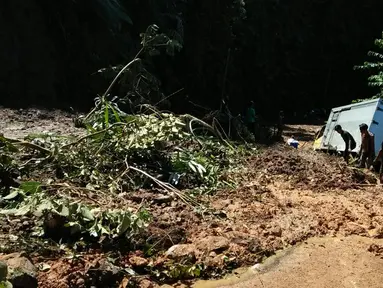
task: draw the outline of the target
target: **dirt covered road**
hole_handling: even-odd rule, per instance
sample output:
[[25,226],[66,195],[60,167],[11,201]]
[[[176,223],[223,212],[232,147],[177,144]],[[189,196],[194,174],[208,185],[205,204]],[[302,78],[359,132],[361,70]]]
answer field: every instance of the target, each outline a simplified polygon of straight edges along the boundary
[[54,134],[73,135],[77,135],[85,133],[82,129],[78,129],[74,127],[72,119],[74,116],[68,113],[56,110],[51,111],[47,110],[30,108],[31,109],[19,109],[17,110],[4,108],[0,107],[0,115],[1,119],[0,124],[0,132],[6,137],[17,139],[21,139],[30,134],[36,134],[46,132]]
[[299,288],[303,287],[322,288],[347,288],[382,287],[383,279],[383,263],[382,250],[383,240],[373,240],[369,238],[357,236],[349,236],[351,237],[341,238],[336,237],[330,238],[313,238],[301,244],[280,253],[275,256],[271,257],[261,265],[257,265],[240,277],[232,277],[225,280],[215,281],[199,282],[194,288],[212,288],[216,287],[225,288]]
[[[194,275],[212,278],[221,278],[223,274],[239,267],[250,267],[285,249],[299,247],[280,259],[279,264],[272,264],[274,268],[232,287],[271,287],[275,288],[290,287],[380,287],[381,261],[383,230],[383,190],[377,184],[376,176],[370,172],[345,166],[341,159],[311,151],[311,145],[317,126],[287,126],[286,137],[293,135],[305,145],[300,149],[296,150],[283,144],[261,149],[244,161],[242,166],[232,170],[228,176],[238,184],[231,188],[219,189],[208,195],[197,196],[199,200],[215,213],[199,213],[176,197],[161,194],[158,189],[132,191],[126,191],[116,196],[92,191],[85,195],[70,194],[71,199],[111,209],[125,207],[137,212],[144,202],[154,219],[142,236],[143,243],[135,243],[136,247],[147,247],[128,250],[114,247],[106,249],[86,249],[79,245],[63,249],[61,245],[29,236],[35,225],[35,219],[26,217],[19,219],[0,217],[2,257],[13,252],[29,251],[29,258],[35,267],[40,267],[37,273],[39,287],[86,287],[98,279],[107,276],[108,287],[127,287],[128,279],[134,279],[138,287],[158,287],[163,284],[162,277],[177,269],[178,272],[205,267]],[[40,133],[44,131],[74,136],[84,134],[84,130],[74,128],[70,115],[57,111],[52,112],[33,109],[16,111],[2,108],[0,116],[4,120],[0,124],[0,132],[7,137],[20,139],[31,133]],[[168,283],[173,287],[191,287],[195,281],[188,282],[173,280]],[[126,276],[127,271],[140,271],[138,276]],[[116,267],[123,268],[125,274],[114,273]],[[146,250],[148,246],[155,249],[156,253]]]

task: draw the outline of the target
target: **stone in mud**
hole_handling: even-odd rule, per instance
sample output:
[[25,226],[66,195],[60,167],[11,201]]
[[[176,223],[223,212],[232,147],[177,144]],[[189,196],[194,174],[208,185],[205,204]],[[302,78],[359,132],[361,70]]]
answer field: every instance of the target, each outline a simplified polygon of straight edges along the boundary
[[373,229],[368,232],[370,237],[378,239],[382,239],[383,237],[383,227],[379,226],[381,227],[378,227],[374,229]]
[[155,198],[153,198],[153,202],[159,204],[167,203],[171,203],[174,198],[170,195],[163,195],[159,196]]
[[37,273],[37,269],[30,260],[23,256],[19,253],[13,253],[0,257],[0,261],[4,261],[7,265],[9,269],[8,280],[10,281],[14,288],[33,288],[38,287],[38,282],[36,277]]
[[248,243],[247,249],[252,253],[258,253],[262,251],[263,249],[261,244],[259,240],[257,239],[250,239]]
[[116,283],[121,280],[124,274],[121,268],[111,263],[106,259],[100,259],[96,262],[93,262],[89,269],[85,278],[85,287],[109,287],[110,283]]
[[346,235],[354,235],[367,236],[368,234],[367,229],[363,227],[363,226],[356,223],[347,223],[346,230],[345,228]]
[[175,259],[176,258],[181,258],[189,256],[190,257],[195,257],[195,256],[197,253],[197,249],[195,245],[193,244],[178,244],[171,247],[167,250],[166,255],[167,257]]
[[99,264],[99,268],[95,270],[99,270],[99,272],[101,272],[105,274],[109,274],[114,276],[118,274],[119,274],[121,269],[117,266],[114,265],[105,259],[101,259],[98,264]]
[[213,257],[207,257],[204,261],[204,265],[206,265],[206,267],[210,267],[221,268],[224,266],[224,261],[225,255],[221,254],[220,255],[216,255]]
[[144,267],[148,265],[148,260],[144,258],[136,256],[132,256],[129,260],[130,264],[134,267]]
[[230,242],[227,238],[220,236],[209,236],[203,239],[200,239],[196,246],[198,250],[204,251],[206,252],[217,251],[221,251],[225,250],[229,248]]
[[158,287],[158,286],[149,280],[145,279],[144,279],[140,281],[139,286],[139,287],[144,288],[153,288]]
[[281,227],[277,226],[273,226],[275,227],[272,227],[269,231],[270,234],[277,237],[281,237],[282,235],[282,231]]

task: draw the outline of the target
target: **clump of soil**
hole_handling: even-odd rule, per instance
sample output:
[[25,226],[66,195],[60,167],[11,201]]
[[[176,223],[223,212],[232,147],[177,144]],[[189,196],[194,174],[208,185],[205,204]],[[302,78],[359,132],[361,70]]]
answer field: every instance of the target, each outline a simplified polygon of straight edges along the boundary
[[368,249],[368,252],[375,254],[374,255],[383,259],[383,246],[381,245],[375,244],[371,244]]
[[295,149],[291,147],[281,146],[267,148],[266,150],[252,161],[252,167],[258,171],[262,171],[266,174],[271,175],[279,175],[283,180],[291,182],[295,187],[320,190],[327,189],[356,189],[366,184],[377,184],[377,179],[373,174],[367,171],[363,171],[354,167],[347,166],[344,162],[342,158],[312,151]]

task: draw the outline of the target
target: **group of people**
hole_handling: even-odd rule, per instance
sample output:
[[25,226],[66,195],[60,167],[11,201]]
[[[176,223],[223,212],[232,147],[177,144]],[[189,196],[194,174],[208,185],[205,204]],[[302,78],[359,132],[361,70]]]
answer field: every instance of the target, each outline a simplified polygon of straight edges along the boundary
[[[375,158],[375,143],[374,134],[368,130],[368,125],[364,123],[359,125],[359,129],[361,134],[361,143],[359,163],[359,168],[371,168],[378,163],[380,163],[380,175],[383,171],[383,163],[382,159],[383,153],[383,143],[378,155]],[[356,142],[353,136],[349,132],[344,130],[340,125],[336,125],[334,128],[335,131],[339,133],[345,143],[344,158],[347,163],[349,163],[350,152],[356,148]]]
[[[383,182],[383,141],[382,146],[377,156],[375,158],[375,143],[374,134],[368,130],[368,125],[364,123],[359,125],[359,129],[361,134],[361,146],[359,156],[359,162],[358,164],[359,168],[366,168],[370,169],[380,163],[379,173],[380,173],[381,182]],[[340,125],[335,125],[334,130],[340,134],[345,143],[345,148],[343,156],[347,164],[348,162],[349,164],[350,152],[356,148],[356,142],[353,136],[349,132],[344,130]],[[246,122],[249,130],[255,135],[256,133],[256,115],[255,110],[254,103],[255,102],[251,101],[247,109],[246,114]],[[292,136],[287,142],[288,145],[298,149],[299,142]],[[280,125],[284,125],[282,123],[284,117],[282,110],[279,115],[280,121]]]

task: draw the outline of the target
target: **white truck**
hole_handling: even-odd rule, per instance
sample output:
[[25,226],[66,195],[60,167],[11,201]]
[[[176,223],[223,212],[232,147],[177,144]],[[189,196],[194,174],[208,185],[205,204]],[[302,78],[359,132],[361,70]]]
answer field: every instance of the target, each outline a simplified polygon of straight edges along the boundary
[[383,138],[383,100],[379,98],[380,99],[374,99],[339,107],[333,108],[329,116],[327,123],[318,134],[314,144],[314,150],[334,151],[344,151],[345,147],[345,143],[339,134],[333,129],[337,124],[341,125],[343,129],[349,132],[354,138],[356,142],[356,148],[351,152],[359,152],[361,143],[361,137],[359,129],[359,125],[363,123],[367,124],[369,127],[369,131],[375,135],[375,155],[379,152]]

